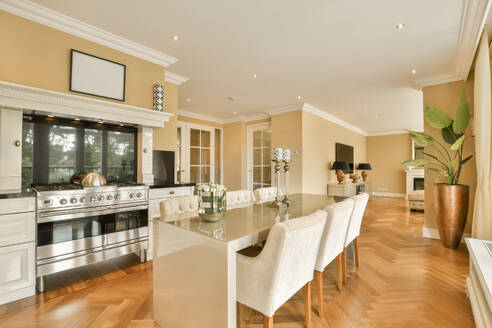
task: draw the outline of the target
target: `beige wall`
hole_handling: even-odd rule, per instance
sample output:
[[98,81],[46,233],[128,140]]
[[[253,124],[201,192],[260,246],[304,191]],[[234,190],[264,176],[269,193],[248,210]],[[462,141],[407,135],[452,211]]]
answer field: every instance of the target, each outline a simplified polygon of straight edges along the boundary
[[[457,102],[457,98],[462,87],[466,87],[468,102],[473,113],[473,74],[470,74],[467,82],[456,82],[423,88],[423,94],[424,108],[427,106],[433,106],[447,113],[451,118],[455,118],[455,113]],[[474,196],[476,188],[476,169],[474,157],[463,166],[459,183],[470,186],[470,201],[466,228],[465,233],[471,232],[471,227],[473,212]],[[433,204],[433,184],[441,181],[434,172],[427,169],[425,171],[425,201],[426,205],[424,226],[430,228],[437,228]],[[465,139],[464,154],[464,158],[470,155],[474,155],[474,139],[471,135],[471,127],[467,128],[467,138]],[[435,129],[426,123],[424,125],[424,131],[438,140],[443,142],[440,130]],[[432,149],[426,149],[428,151],[433,153]]]
[[367,161],[371,164],[372,170],[368,172],[369,174],[368,180],[372,182],[372,192],[378,192],[397,193],[406,194],[406,176],[401,163],[406,160],[411,159],[412,153],[412,144],[410,136],[407,132],[406,134],[389,135],[366,137],[366,147]]
[[335,143],[343,143],[354,147],[354,163],[364,162],[366,158],[366,142],[364,136],[346,128],[324,119],[303,110],[302,118],[302,192],[306,193],[323,194],[327,194],[327,184],[330,182],[336,182],[335,173],[329,169],[335,160],[336,153],[335,148]]

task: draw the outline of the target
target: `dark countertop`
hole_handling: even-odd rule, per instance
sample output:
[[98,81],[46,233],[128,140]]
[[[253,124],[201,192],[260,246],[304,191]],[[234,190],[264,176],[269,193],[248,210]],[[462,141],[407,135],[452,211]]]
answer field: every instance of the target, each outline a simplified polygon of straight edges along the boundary
[[0,196],[0,200],[5,199],[27,198],[30,197],[36,197],[36,193],[31,189],[25,189],[19,192],[7,193],[1,193]]
[[180,187],[196,186],[196,183],[186,183],[180,184],[160,183],[156,183],[153,185],[149,185],[150,190],[151,189],[161,188]]

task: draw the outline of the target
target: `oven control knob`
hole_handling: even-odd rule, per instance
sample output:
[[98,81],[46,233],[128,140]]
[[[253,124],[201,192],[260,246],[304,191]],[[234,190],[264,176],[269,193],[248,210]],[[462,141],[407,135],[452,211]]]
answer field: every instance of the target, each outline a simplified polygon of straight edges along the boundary
[[135,198],[135,194],[134,193],[130,193],[129,196],[130,200],[131,199]]
[[137,198],[140,198],[144,195],[142,193],[138,192],[136,195]]
[[99,201],[103,201],[104,200],[104,196],[98,196],[97,199]]
[[96,197],[92,196],[91,198],[90,196],[90,202],[95,202],[96,201]]
[[77,203],[77,199],[75,198],[71,198],[70,201],[71,204],[73,204]]
[[107,195],[106,199],[109,201],[113,200],[113,195]]
[[118,194],[117,193],[114,197],[115,200],[120,200],[121,196]]
[[60,199],[60,204],[63,205],[67,204],[67,200],[65,199]]
[[87,199],[86,197],[82,197],[78,200],[82,203],[84,203],[88,200]]

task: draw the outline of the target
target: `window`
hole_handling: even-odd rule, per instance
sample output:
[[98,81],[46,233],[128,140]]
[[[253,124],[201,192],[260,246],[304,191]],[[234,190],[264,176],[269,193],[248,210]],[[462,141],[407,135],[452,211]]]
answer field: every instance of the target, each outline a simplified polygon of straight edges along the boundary
[[25,115],[23,125],[22,177],[22,187],[27,187],[33,184],[60,183],[69,183],[72,175],[78,172],[90,172],[95,171],[101,173],[107,177],[108,181],[115,181],[136,182],[136,172],[135,165],[136,161],[137,129],[113,125],[42,117]]

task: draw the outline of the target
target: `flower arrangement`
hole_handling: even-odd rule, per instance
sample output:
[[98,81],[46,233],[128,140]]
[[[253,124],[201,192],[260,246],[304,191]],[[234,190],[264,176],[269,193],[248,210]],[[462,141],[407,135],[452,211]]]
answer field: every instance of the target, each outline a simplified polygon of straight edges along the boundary
[[226,191],[227,189],[223,184],[209,183],[205,183],[197,185],[197,190],[201,192],[219,192]]
[[207,183],[203,183],[205,184],[200,184],[196,187],[199,198],[199,214],[202,219],[209,222],[219,221],[226,208],[226,192],[227,188],[223,184]]

